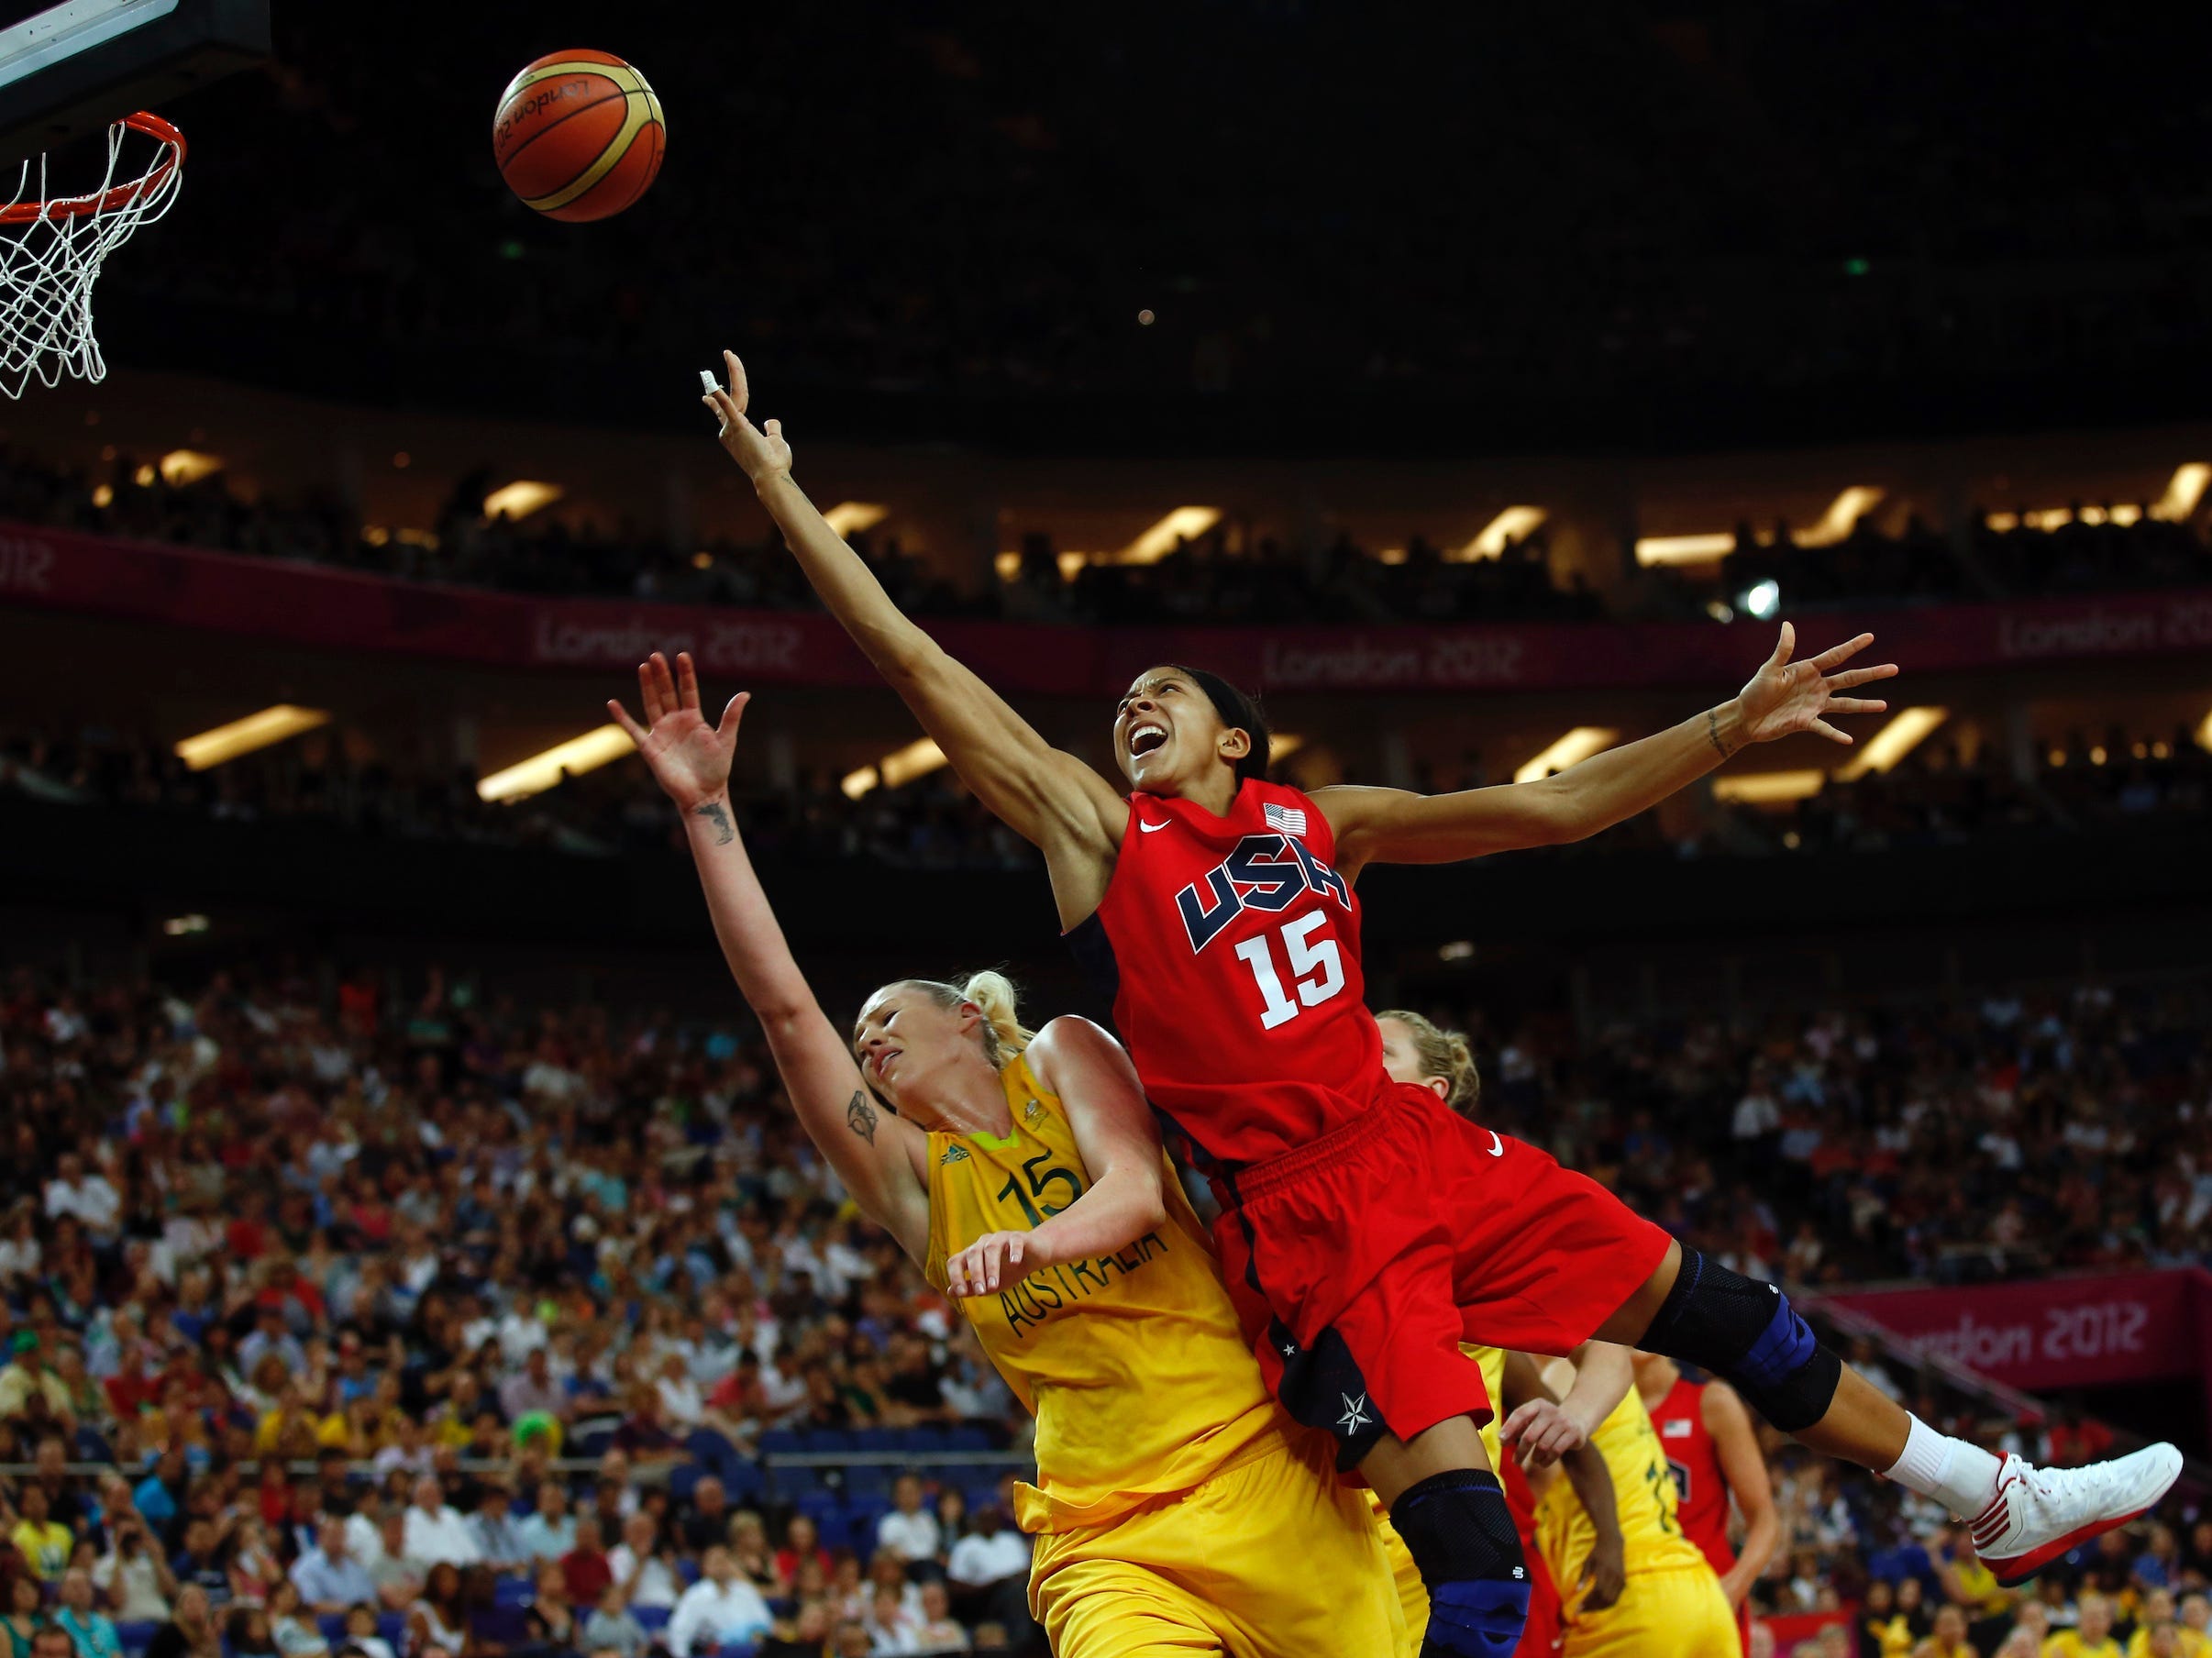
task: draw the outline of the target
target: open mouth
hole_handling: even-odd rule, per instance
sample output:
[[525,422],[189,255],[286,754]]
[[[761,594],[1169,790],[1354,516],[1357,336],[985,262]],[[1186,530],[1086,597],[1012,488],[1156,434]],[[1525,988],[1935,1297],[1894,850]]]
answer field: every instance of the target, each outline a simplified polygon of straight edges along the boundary
[[879,1082],[887,1080],[891,1065],[900,1056],[900,1051],[892,1050],[879,1054],[875,1062],[875,1072]]
[[1167,739],[1167,734],[1163,725],[1148,722],[1132,727],[1128,736],[1128,747],[1133,757],[1140,757],[1161,747]]

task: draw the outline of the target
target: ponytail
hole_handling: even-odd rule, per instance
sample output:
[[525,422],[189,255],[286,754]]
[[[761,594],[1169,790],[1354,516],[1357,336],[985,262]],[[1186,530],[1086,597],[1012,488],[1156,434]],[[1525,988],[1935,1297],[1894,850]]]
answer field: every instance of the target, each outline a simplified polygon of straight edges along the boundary
[[1443,1030],[1421,1013],[1404,1010],[1388,1010],[1377,1013],[1377,1020],[1393,1020],[1406,1026],[1412,1033],[1423,1076],[1442,1077],[1447,1083],[1445,1103],[1463,1115],[1472,1115],[1479,1099],[1480,1078],[1468,1042],[1461,1033]]
[[946,1011],[956,1012],[964,1005],[972,1004],[981,1011],[983,1021],[979,1034],[986,1056],[994,1068],[1002,1067],[1027,1048],[1035,1033],[1023,1025],[1018,1017],[1018,998],[1015,987],[1005,975],[993,969],[970,974],[959,984],[918,978],[900,981],[924,992]]
[[1017,1017],[1017,993],[1014,985],[1005,975],[995,970],[983,970],[968,976],[961,987],[962,999],[975,1004],[984,1015],[986,1049],[994,1066],[1002,1066],[1025,1050],[1035,1033],[1023,1025]]

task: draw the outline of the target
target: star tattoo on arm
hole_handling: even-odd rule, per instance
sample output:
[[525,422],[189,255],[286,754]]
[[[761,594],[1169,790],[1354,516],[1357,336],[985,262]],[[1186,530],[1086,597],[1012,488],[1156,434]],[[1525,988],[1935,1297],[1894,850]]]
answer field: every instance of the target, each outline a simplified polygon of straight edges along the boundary
[[852,1131],[872,1145],[875,1142],[878,1116],[876,1110],[868,1104],[861,1091],[856,1090],[848,1103],[846,1113],[847,1122]]

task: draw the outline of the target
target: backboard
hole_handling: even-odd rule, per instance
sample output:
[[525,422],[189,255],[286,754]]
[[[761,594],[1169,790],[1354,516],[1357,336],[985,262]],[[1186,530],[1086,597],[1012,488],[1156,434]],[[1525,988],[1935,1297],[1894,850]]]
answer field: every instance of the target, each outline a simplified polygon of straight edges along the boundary
[[0,165],[12,165],[105,130],[113,120],[143,108],[158,112],[182,95],[266,59],[271,52],[270,0],[65,0],[0,31]]

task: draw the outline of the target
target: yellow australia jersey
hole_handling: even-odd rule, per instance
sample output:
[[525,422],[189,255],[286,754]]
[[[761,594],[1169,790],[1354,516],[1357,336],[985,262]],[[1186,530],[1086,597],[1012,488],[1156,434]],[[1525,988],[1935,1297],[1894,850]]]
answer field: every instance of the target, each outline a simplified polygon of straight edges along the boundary
[[[1163,1187],[1167,1222],[1116,1252],[1034,1272],[994,1294],[958,1302],[1002,1377],[1037,1419],[1038,1487],[1018,1488],[1018,1524],[1032,1533],[1096,1525],[1158,1494],[1188,1490],[1245,1457],[1281,1445],[1284,1426],[1240,1329],[1200,1222],[1169,1165]],[[1031,1230],[1082,1196],[1089,1178],[1062,1105],[1018,1056],[1000,1071],[1014,1125],[1007,1138],[933,1132],[928,1141],[930,1232],[925,1275],[943,1291],[947,1257],[989,1232]]]
[[[1703,1553],[1683,1536],[1676,1518],[1677,1492],[1662,1443],[1637,1390],[1633,1387],[1593,1434],[1591,1443],[1601,1453],[1611,1477],[1623,1541],[1624,1566],[1629,1574],[1681,1567],[1708,1567]],[[1566,1478],[1554,1478],[1538,1499],[1535,1522],[1537,1547],[1564,1594],[1580,1581],[1582,1568],[1595,1542],[1595,1530]]]

